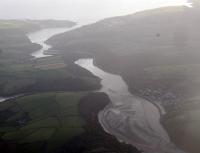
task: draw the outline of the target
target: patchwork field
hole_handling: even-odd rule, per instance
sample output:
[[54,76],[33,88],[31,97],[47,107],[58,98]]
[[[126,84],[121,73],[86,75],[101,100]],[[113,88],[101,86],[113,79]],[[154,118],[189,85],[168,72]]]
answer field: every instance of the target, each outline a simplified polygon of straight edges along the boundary
[[46,93],[42,94],[39,94],[28,96],[15,100],[5,103],[0,103],[0,136],[3,141],[12,141],[18,144],[18,152],[23,152],[25,151],[31,153],[31,152],[35,153],[40,151],[42,147],[49,152],[53,151],[57,148],[65,144],[69,140],[74,137],[84,132],[84,128],[85,123],[84,119],[80,115],[78,110],[79,100],[87,93]]
[[32,92],[57,91],[64,91],[62,90],[72,91],[89,90],[98,89],[100,86],[99,79],[88,72],[72,63],[67,63],[59,56],[56,56],[47,58],[22,62],[24,61],[16,61],[16,64],[14,61],[4,60],[0,58],[0,73],[3,75],[0,75],[0,95],[3,96],[15,95],[16,94]]

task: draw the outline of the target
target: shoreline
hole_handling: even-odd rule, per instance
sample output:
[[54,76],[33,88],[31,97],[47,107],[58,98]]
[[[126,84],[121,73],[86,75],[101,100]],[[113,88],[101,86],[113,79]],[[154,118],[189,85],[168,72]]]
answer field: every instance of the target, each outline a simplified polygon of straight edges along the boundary
[[[155,121],[159,121],[157,122],[159,123],[157,127],[160,132],[161,132],[160,134],[161,138],[164,137],[167,139],[163,139],[163,144],[165,144],[165,140],[167,144],[169,139],[170,144],[169,148],[168,148],[166,144],[166,148],[163,148],[163,150],[165,149],[172,149],[174,145],[175,144],[171,141],[170,140],[170,136],[167,130],[163,124],[162,123],[163,116],[165,115],[165,111],[163,107],[158,104],[154,103],[156,102],[151,102],[143,98],[138,96],[134,96],[135,95],[130,92],[129,87],[128,90],[131,94],[131,95],[140,101],[144,101],[146,103],[150,103],[146,105],[148,106],[152,105],[152,109],[154,107],[153,111],[157,112],[159,114],[158,118],[155,118]],[[148,145],[143,147],[143,145],[141,144],[133,143],[135,142],[128,138],[127,143],[132,145],[133,147],[138,146],[138,149],[144,148],[144,150],[145,150],[152,147],[150,145],[148,148]],[[109,133],[109,129],[105,129],[107,125],[102,124],[103,121],[99,120],[99,121],[101,125],[104,129],[104,131],[112,135],[110,131]],[[123,135],[121,136],[118,133],[114,134],[116,138],[117,138],[119,142],[123,142],[118,139],[125,137]],[[93,61],[93,65],[97,66],[97,68],[99,68],[98,65],[95,60]],[[106,112],[100,111],[103,113],[109,113],[109,109],[107,110],[104,111]],[[148,115],[151,115],[151,113],[150,111],[146,111],[150,114]],[[151,123],[150,126],[155,127]],[[107,72],[102,69],[106,74]],[[92,69],[91,71],[89,67],[89,70],[91,73]],[[110,105],[107,105],[108,109]],[[122,78],[125,83],[126,83],[123,78]],[[152,148],[153,150],[157,148]],[[98,76],[99,71],[98,73],[96,73]],[[113,75],[113,73],[110,74]],[[120,136],[119,137],[119,138],[116,137]],[[174,149],[176,150],[175,147]],[[94,59],[96,58],[92,58]],[[86,67],[85,69],[87,69]],[[134,138],[133,139],[134,141]],[[180,151],[181,153],[181,150]]]
[[[87,122],[85,127],[87,131],[71,140],[64,148],[65,151],[69,151],[68,148],[75,150],[79,150],[79,153],[83,153],[85,151],[79,149],[81,148],[77,148],[77,143],[78,145],[81,141],[85,145],[80,147],[84,147],[88,145],[92,145],[87,143],[88,142],[92,143],[96,147],[93,149],[102,148],[106,148],[100,153],[104,153],[104,151],[107,151],[116,153],[120,151],[124,153],[131,153],[129,152],[136,153],[141,153],[134,146],[121,142],[114,136],[106,132],[101,125],[98,119],[98,115],[100,111],[104,108],[111,102],[108,96],[108,95],[103,92],[91,92],[80,100],[79,109],[81,115]],[[96,138],[99,138],[95,141],[90,141]],[[92,112],[90,111],[93,110]],[[88,148],[91,149],[93,148]]]

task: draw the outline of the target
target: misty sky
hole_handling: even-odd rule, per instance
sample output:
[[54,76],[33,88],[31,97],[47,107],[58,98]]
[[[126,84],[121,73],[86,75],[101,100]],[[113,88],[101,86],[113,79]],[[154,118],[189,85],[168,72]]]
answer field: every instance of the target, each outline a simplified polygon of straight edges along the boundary
[[164,6],[181,5],[185,4],[187,0],[0,0],[0,18],[3,19],[14,19],[12,18],[23,19],[67,19],[83,23],[93,22],[103,18],[114,16],[124,15],[132,13],[143,10],[148,9]]

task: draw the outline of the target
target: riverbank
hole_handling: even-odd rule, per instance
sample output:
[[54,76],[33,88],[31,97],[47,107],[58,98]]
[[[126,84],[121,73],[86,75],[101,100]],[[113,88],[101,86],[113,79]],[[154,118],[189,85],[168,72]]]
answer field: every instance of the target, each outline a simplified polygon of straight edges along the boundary
[[120,142],[124,142],[133,146],[135,146],[140,150],[145,152],[154,151],[160,153],[165,152],[169,150],[175,153],[184,153],[179,149],[171,142],[169,137],[167,133],[163,127],[160,123],[161,115],[158,108],[153,104],[144,99],[139,98],[132,95],[128,90],[128,86],[120,76],[108,73],[95,66],[94,65],[93,59],[80,59],[74,63],[84,68],[100,78],[102,87],[100,91],[106,93],[109,97],[111,99],[111,103],[104,108],[98,115],[99,121],[104,130],[117,138]]
[[91,90],[95,90],[100,88],[100,80],[81,68],[72,63],[66,63],[60,58],[55,57],[51,57],[51,58],[39,60],[35,63],[26,64],[22,64],[5,66],[3,71],[0,70],[1,75],[0,78],[1,87],[0,88],[0,96],[11,96],[23,93],[35,92],[56,91],[76,91]]
[[[32,27],[33,22],[40,22],[38,21],[31,21],[27,22],[17,21],[0,21],[0,24],[6,25],[10,23],[11,27],[0,28],[0,33],[2,37],[0,37],[1,44],[0,53],[0,75],[0,92],[0,96],[3,97],[11,96],[21,94],[21,93],[53,91],[73,91],[92,90],[100,88],[99,80],[86,71],[83,70],[71,62],[66,62],[61,56],[57,56],[49,58],[41,59],[32,59],[31,53],[39,50],[44,50],[45,41],[54,34],[61,33],[67,30],[75,28],[71,24],[68,26],[72,28],[54,28],[46,30],[41,30],[38,32],[33,32],[33,34],[30,41],[27,36],[27,33],[31,31],[27,31],[25,27]],[[69,22],[61,22],[62,26]],[[55,24],[58,22],[48,21]],[[45,39],[40,40],[41,37]],[[38,43],[38,38],[40,43]]]
[[[42,94],[40,99],[37,95],[26,96],[19,98],[11,99],[13,106],[9,101],[0,105],[2,105],[1,109],[6,109],[0,112],[3,114],[1,121],[1,138],[2,136],[1,145],[1,149],[5,152],[10,152],[10,149],[15,152],[28,151],[32,152],[41,150],[46,152],[48,150],[46,146],[44,146],[44,140],[46,140],[52,136],[58,131],[53,128],[55,125],[57,129],[57,123],[61,125],[59,116],[51,116],[51,113],[55,113],[55,110],[48,111],[52,109],[55,101],[54,95],[44,95]],[[78,91],[95,90],[100,88],[100,80],[92,75],[87,71],[81,68],[73,63],[64,61],[61,56],[56,56],[52,57],[45,58],[28,61],[29,58],[18,66],[18,63],[14,65],[6,65],[13,68],[12,69],[8,69],[4,67],[3,79],[9,78],[9,82],[6,80],[2,80],[1,93],[3,95],[11,95],[19,93],[30,92],[59,91],[63,90]],[[111,147],[105,146],[111,149],[117,151],[117,150],[114,144],[121,146],[119,142],[114,138],[113,139],[110,146]],[[105,140],[105,136],[103,130],[98,133],[98,129],[95,136],[104,140],[100,140],[101,144]],[[46,115],[50,115],[47,119],[45,118],[38,121],[38,117],[43,117],[44,112],[46,112],[45,116]],[[48,130],[44,130],[44,126],[43,122],[47,123],[46,127],[50,123],[52,127],[48,127]],[[47,100],[49,101],[48,106],[44,107],[38,106],[34,106],[41,102],[41,106],[46,105]],[[72,123],[68,122],[69,126],[74,126],[76,119],[74,122],[72,118]],[[8,77],[9,75],[13,76],[13,81]],[[56,140],[53,144],[54,146],[60,140]],[[4,126],[8,124],[9,127],[12,126],[11,129]],[[65,131],[61,131],[62,134],[65,134]],[[14,111],[9,109],[13,107]],[[5,70],[9,70],[7,74]],[[34,128],[38,128],[37,132]],[[88,137],[88,141],[92,137]],[[12,147],[16,147],[14,151]],[[134,148],[130,147],[130,151]],[[105,144],[103,146],[99,146],[101,149]],[[39,44],[37,41],[34,42]],[[79,72],[81,72],[82,76]],[[34,127],[32,130],[32,126]],[[34,107],[35,109],[31,108]],[[97,117],[97,111],[96,114]]]
[[140,153],[137,149],[130,145],[124,144],[125,143],[120,143],[115,137],[105,132],[99,122],[98,117],[99,112],[110,103],[110,101],[108,97],[105,93],[91,93],[81,99],[79,107],[79,110],[81,114],[87,122],[87,123],[84,127],[87,131],[79,136],[78,136],[71,140],[68,144],[63,147],[63,151],[64,150],[71,153],[84,153],[86,152],[91,153],[95,151],[97,153],[113,152],[114,153]]

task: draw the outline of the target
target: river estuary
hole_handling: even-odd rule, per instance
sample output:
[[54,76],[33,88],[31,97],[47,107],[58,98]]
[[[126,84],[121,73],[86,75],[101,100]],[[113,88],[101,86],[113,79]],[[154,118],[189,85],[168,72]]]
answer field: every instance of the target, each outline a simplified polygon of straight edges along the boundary
[[163,127],[160,123],[160,117],[161,115],[159,110],[156,106],[149,102],[143,99],[134,96],[129,92],[128,87],[124,80],[120,76],[108,73],[95,66],[93,59],[81,59],[75,62],[75,63],[86,69],[101,79],[101,83],[102,87],[101,92],[105,92],[110,98],[112,103],[110,104],[99,113],[99,121],[106,132],[107,132],[113,135],[120,141],[130,144],[147,153],[185,153],[180,150],[171,142],[169,137]]
[[[129,92],[127,85],[121,76],[108,73],[99,68],[95,65],[93,59],[80,59],[74,63],[89,71],[93,74],[101,79],[101,83],[102,87],[101,92],[104,92],[108,95],[112,102],[102,110],[99,114],[99,121],[106,132],[107,132],[113,135],[120,141],[125,143],[130,144],[147,153],[185,153],[178,149],[170,140],[169,136],[160,123],[160,119],[161,115],[159,109],[153,104],[143,99],[136,97]],[[51,56],[44,53],[52,47],[44,42],[53,36],[67,31],[72,30],[81,26],[77,26],[72,28],[57,28],[40,30],[40,31],[28,34],[29,39],[34,43],[40,44],[43,48],[31,54],[35,58],[41,58]],[[7,99],[0,98],[0,102]]]

